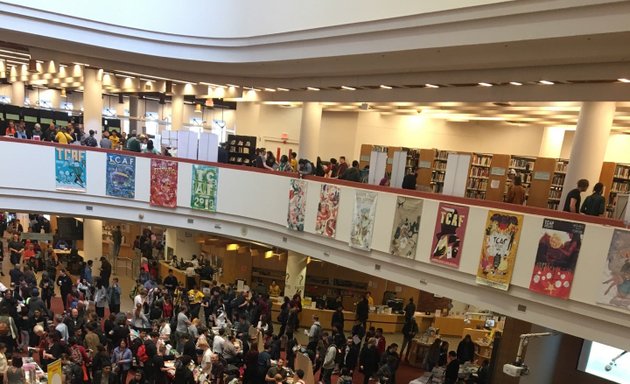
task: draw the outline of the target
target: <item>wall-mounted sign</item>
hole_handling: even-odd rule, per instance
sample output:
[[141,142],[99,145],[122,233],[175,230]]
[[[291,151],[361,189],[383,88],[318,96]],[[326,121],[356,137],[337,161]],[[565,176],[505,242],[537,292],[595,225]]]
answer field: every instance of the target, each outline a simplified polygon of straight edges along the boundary
[[491,167],[490,173],[491,175],[500,176],[505,176],[506,172],[506,168],[500,167]]
[[432,162],[430,161],[422,161],[422,160],[418,162],[418,168],[429,169],[433,168],[432,167]]
[[533,179],[538,180],[549,180],[550,178],[550,172],[546,172],[541,171],[537,172],[534,172]]
[[360,161],[369,162],[370,160],[370,156],[368,155],[362,155],[364,156],[360,156]]

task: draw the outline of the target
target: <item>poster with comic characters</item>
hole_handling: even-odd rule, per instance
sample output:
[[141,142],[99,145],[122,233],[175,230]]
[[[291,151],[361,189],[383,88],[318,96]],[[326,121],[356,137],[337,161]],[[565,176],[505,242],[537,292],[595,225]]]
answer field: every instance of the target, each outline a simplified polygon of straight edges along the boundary
[[216,212],[217,206],[217,197],[218,175],[219,171],[217,167],[194,164],[192,170],[191,197],[191,209],[204,210],[212,212]]
[[177,202],[178,163],[174,161],[155,159],[151,159],[151,177],[150,200],[150,205],[171,208],[176,208]]
[[618,229],[616,229],[613,234],[612,240],[605,261],[598,303],[627,311],[630,311],[630,231]]
[[482,246],[480,261],[478,267],[476,280],[477,284],[488,286],[507,291],[511,281],[523,220],[523,215],[509,213],[499,211],[489,210],[486,222]]
[[529,290],[545,295],[564,299],[568,299],[573,285],[573,279],[585,229],[585,224],[552,219],[544,219],[542,231],[537,250],[536,260],[530,281]]
[[289,198],[289,205],[287,221],[287,225],[289,229],[297,231],[304,231],[304,225],[306,205],[306,193],[307,185],[304,180],[294,179],[290,179]]
[[340,189],[336,186],[328,184],[321,184],[320,197],[316,219],[315,232],[323,236],[334,238],[336,233],[337,217],[340,198]]
[[87,183],[86,160],[86,151],[82,150],[62,148],[55,148],[55,171],[56,189],[61,190],[77,192],[86,192]]
[[374,224],[377,198],[377,194],[373,192],[356,191],[355,203],[352,220],[352,225],[349,245],[352,247],[364,250],[370,250]]
[[469,209],[468,207],[441,202],[438,208],[438,214],[436,219],[435,232],[433,239],[431,258],[431,262],[455,268],[459,268],[464,240]]
[[136,159],[134,156],[130,156],[114,153],[107,153],[106,174],[106,193],[108,196],[132,199],[135,197],[135,179]]
[[423,200],[398,196],[396,203],[390,248],[390,253],[395,256],[399,256],[407,258],[414,259],[416,253],[418,238],[420,222],[422,212]]

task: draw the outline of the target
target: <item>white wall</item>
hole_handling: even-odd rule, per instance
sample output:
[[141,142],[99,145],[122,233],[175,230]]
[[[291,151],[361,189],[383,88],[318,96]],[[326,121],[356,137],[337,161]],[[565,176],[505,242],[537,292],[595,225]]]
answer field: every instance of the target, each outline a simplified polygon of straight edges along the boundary
[[[180,162],[177,191],[178,207],[171,209],[149,206],[150,159],[137,155],[136,199],[118,199],[105,196],[105,158],[102,152],[88,151],[87,193],[70,193],[55,190],[54,171],[54,148],[44,144],[32,144],[22,141],[2,139],[0,143],[0,164],[10,164],[17,153],[39,161],[22,163],[20,171],[30,177],[15,177],[13,167],[0,167],[0,209],[28,212],[66,213],[79,216],[140,222],[238,237],[278,246],[343,266],[444,296],[584,338],[627,349],[630,345],[627,335],[630,319],[627,314],[595,304],[602,286],[600,278],[614,227],[587,223],[570,299],[560,300],[533,293],[528,288],[544,217],[558,217],[556,211],[544,211],[544,215],[525,214],[511,288],[506,292],[479,286],[474,282],[481,248],[483,230],[489,207],[476,205],[477,200],[465,200],[470,204],[467,229],[459,271],[430,264],[431,243],[439,203],[448,197],[430,194],[424,200],[417,251],[414,259],[395,257],[388,253],[397,194],[402,190],[391,189],[378,192],[372,251],[367,252],[354,250],[348,247],[355,191],[353,187],[341,186],[340,203],[336,239],[328,239],[315,234],[314,225],[317,214],[317,198],[322,183],[306,180],[308,186],[304,232],[288,231],[287,225],[289,178],[278,174],[248,172],[244,169],[221,168],[219,174],[217,214],[190,210],[191,163]],[[527,306],[526,312],[518,311],[518,305]],[[510,208],[518,211],[526,208],[515,206]]]
[[355,152],[355,143],[357,131],[358,112],[323,112],[322,114],[319,149],[319,153],[322,160],[326,161],[332,158],[339,158],[339,156],[344,156],[351,161]]
[[[299,140],[302,112],[302,108],[287,108],[275,105],[267,105],[250,102],[238,104],[235,115],[235,124],[237,135],[257,136],[257,147],[266,147],[265,142],[265,138],[274,138],[278,139],[282,133],[287,133],[290,140]],[[269,147],[275,147],[275,144]]]

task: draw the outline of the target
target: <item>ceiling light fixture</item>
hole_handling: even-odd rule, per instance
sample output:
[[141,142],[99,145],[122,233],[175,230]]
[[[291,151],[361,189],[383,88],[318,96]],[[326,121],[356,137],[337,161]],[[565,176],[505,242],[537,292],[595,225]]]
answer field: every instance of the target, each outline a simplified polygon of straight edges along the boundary
[[522,83],[514,81],[511,81],[510,84],[515,86],[519,86],[523,85]]
[[284,88],[278,87],[277,89],[278,91],[282,91],[286,92],[290,90],[286,88]]
[[478,85],[485,87],[492,87],[493,85],[494,84],[483,82],[479,82]]
[[541,84],[546,85],[554,85],[554,82],[546,80],[542,80],[538,82]]
[[356,88],[348,86],[341,86],[341,89],[345,90],[354,91],[356,90]]
[[430,84],[425,84],[425,88],[439,88],[439,86],[438,85]]
[[239,87],[238,85],[230,84],[225,84],[229,87],[234,88],[239,88]]
[[201,113],[202,111],[202,105],[198,103],[196,103],[195,106],[194,112],[197,113]]
[[315,87],[309,87],[311,86],[307,87],[307,90],[314,91],[320,91],[320,89]]
[[272,88],[264,88],[265,91],[270,92],[276,92],[276,89]]
[[380,88],[383,89],[392,89],[392,87],[390,86],[384,85],[380,85]]
[[626,83],[630,83],[630,79],[624,78],[620,78],[616,80],[620,81],[618,82]]

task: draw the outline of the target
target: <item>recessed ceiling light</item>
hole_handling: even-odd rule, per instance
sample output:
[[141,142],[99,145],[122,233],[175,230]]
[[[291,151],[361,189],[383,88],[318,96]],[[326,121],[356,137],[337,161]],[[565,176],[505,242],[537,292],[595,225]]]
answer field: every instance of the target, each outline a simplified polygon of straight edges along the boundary
[[546,80],[542,80],[538,82],[541,84],[546,85],[554,85],[554,82]]
[[341,86],[341,89],[346,90],[352,91],[356,90],[356,88],[348,86]]
[[620,78],[616,80],[620,81],[618,82],[626,83],[630,83],[630,79],[624,78]]
[[519,86],[523,85],[522,83],[514,81],[511,81],[510,84],[512,85]]
[[392,87],[390,86],[384,85],[380,85],[380,88],[383,89],[392,89]]
[[493,85],[494,84],[483,82],[477,83],[481,86],[486,87],[492,87]]
[[309,87],[311,86],[307,87],[307,90],[314,91],[318,91],[321,89],[314,87]]
[[280,91],[285,91],[285,92],[290,90],[286,88],[282,88],[278,87],[277,90]]
[[438,85],[430,84],[425,84],[425,87],[428,88],[439,88],[439,86]]
[[276,89],[270,88],[264,88],[265,91],[270,92],[276,92]]

